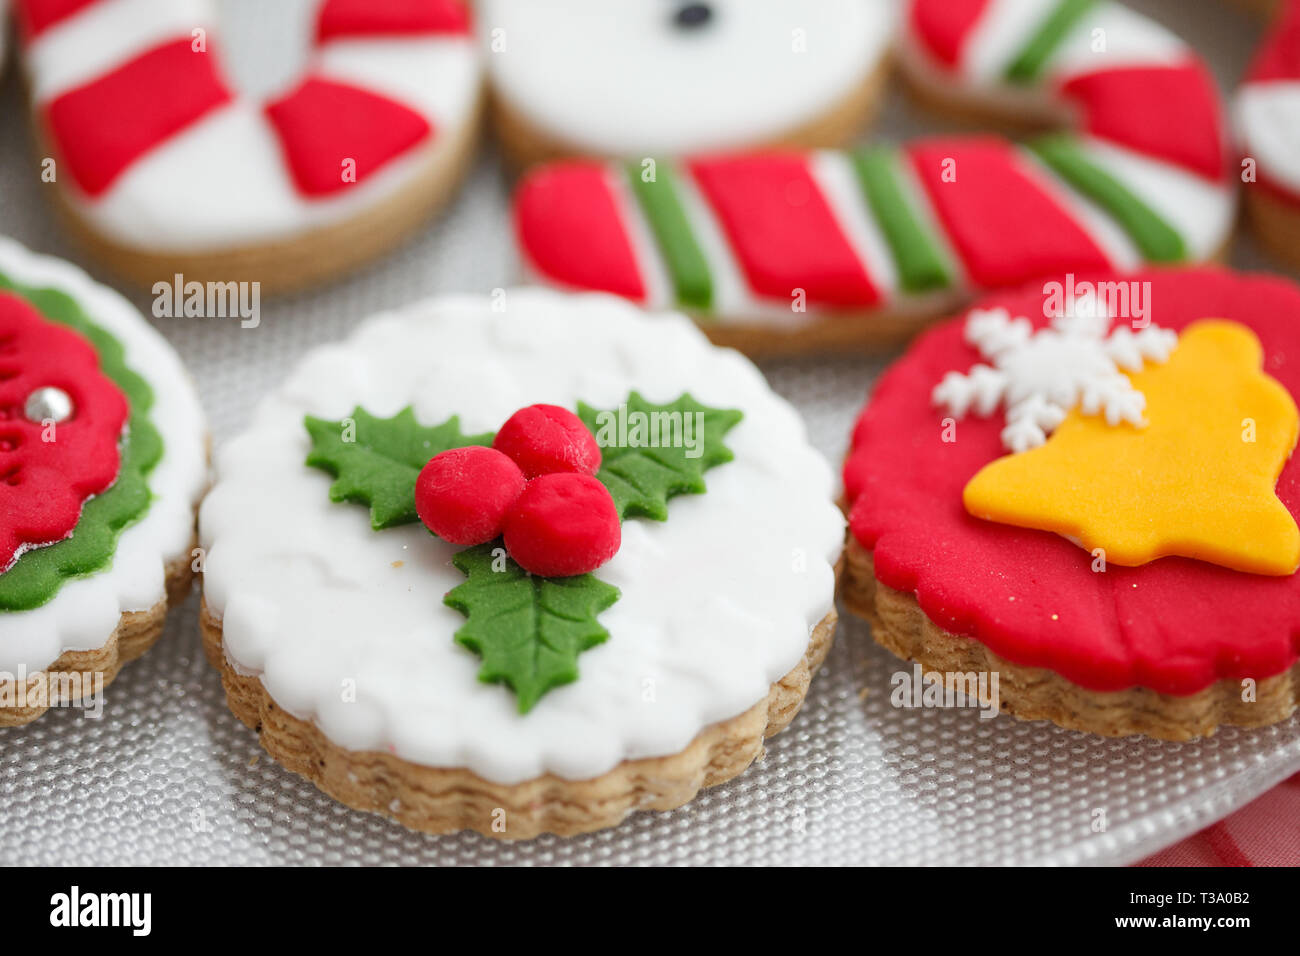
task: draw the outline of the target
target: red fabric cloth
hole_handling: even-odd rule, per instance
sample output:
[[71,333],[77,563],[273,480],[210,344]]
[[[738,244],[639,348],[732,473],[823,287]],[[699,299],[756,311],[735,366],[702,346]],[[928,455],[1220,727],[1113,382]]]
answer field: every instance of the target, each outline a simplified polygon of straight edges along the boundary
[[1300,774],[1296,774],[1235,813],[1188,838],[1141,861],[1138,866],[1300,866]]

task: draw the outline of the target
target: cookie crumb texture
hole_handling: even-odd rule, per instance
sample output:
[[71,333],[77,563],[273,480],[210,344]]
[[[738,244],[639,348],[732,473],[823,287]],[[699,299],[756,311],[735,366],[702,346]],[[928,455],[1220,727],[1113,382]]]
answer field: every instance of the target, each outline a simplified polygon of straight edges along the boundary
[[200,615],[204,649],[210,663],[221,672],[230,710],[247,726],[257,731],[265,750],[282,765],[308,779],[327,794],[350,807],[387,816],[412,829],[441,835],[467,829],[502,840],[530,839],[545,833],[568,836],[615,826],[637,810],[671,810],[690,802],[701,789],[723,783],[743,773],[762,752],[764,739],[784,730],[802,706],[812,677],[824,661],[833,642],[836,616],[832,610],[814,629],[802,661],[770,688],[767,698],[736,717],[704,729],[682,752],[664,757],[627,761],[597,778],[573,781],[550,774],[516,785],[495,784],[467,770],[423,767],[382,752],[351,752],[332,743],[317,727],[278,708],[258,679],[241,675],[230,666],[222,647],[222,628],[205,607]]
[[[1300,578],[1294,573],[1251,573],[1214,554],[1158,557],[1126,567],[1103,549],[1080,548],[1078,535],[1021,527],[977,516],[963,505],[963,491],[990,462],[1005,463],[1001,413],[958,417],[932,403],[932,391],[948,374],[970,368],[981,356],[969,341],[964,317],[929,331],[882,377],[856,425],[844,473],[850,532],[842,596],[848,608],[872,621],[874,640],[896,653],[943,672],[999,671],[1001,708],[1017,716],[1107,735],[1143,734],[1176,741],[1210,734],[1220,725],[1258,727],[1286,719],[1297,709],[1300,605]],[[1249,415],[1218,397],[1251,395],[1225,377],[1220,390],[1179,414],[1150,400],[1151,423],[1143,427],[1117,423],[1162,456],[1162,469],[1124,467],[1143,476],[1142,494],[1152,497],[1143,528],[1184,541],[1179,527],[1232,530],[1223,520],[1241,501],[1225,500],[1210,468],[1197,466],[1197,455],[1238,460],[1243,471],[1269,442],[1280,446],[1275,498],[1292,518],[1300,511],[1300,461],[1286,453],[1294,445],[1294,425],[1270,417],[1258,396]],[[1149,323],[1178,333],[1186,345],[1208,317],[1234,324],[1258,337],[1258,357],[1278,392],[1300,393],[1300,377],[1286,358],[1300,348],[1300,289],[1285,280],[1201,269],[1135,274],[1133,289],[1145,288]],[[984,304],[1045,327],[1044,296],[1036,291],[1005,295]],[[1161,442],[1161,421],[1201,421],[1205,442]],[[1067,503],[1096,492],[1097,482],[1056,479],[1056,494]],[[1132,372],[1133,381],[1152,387],[1155,375]],[[1115,497],[1134,493],[1132,485],[1116,487]]]

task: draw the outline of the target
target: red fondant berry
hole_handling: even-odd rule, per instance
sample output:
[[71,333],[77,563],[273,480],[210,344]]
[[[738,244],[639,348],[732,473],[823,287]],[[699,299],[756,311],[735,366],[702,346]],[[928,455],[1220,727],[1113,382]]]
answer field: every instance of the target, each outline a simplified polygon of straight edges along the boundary
[[576,472],[594,475],[601,465],[600,448],[591,432],[573,412],[558,406],[538,404],[519,409],[506,421],[496,435],[492,446],[512,458],[527,478],[559,472]]
[[540,476],[530,481],[511,509],[506,521],[504,539],[507,551],[520,566],[534,574],[549,577],[564,577],[591,572],[613,557],[621,544],[621,530],[617,510],[609,491],[598,479],[586,474],[564,472]]
[[508,511],[524,489],[525,479],[519,468],[509,457],[491,448],[473,446],[447,450],[435,456],[423,468],[417,480],[415,492],[416,509],[423,523],[433,532],[450,543],[467,546],[485,543],[501,534]]

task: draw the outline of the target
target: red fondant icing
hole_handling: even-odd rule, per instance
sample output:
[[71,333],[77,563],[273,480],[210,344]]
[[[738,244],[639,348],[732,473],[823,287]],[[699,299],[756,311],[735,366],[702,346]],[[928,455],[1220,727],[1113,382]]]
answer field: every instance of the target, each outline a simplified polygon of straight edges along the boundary
[[425,34],[469,34],[471,27],[471,18],[467,7],[459,0],[326,0],[318,15],[317,36],[318,42],[345,37],[399,36]]
[[800,288],[810,305],[855,307],[875,305],[881,298],[809,170],[807,154],[765,153],[740,156],[696,159],[689,163],[690,171],[718,217],[754,293],[789,303]]
[[[1165,558],[1140,567],[1109,566],[1103,574],[1092,572],[1092,555],[1059,536],[977,520],[962,508],[962,488],[980,467],[1002,455],[1000,415],[957,421],[955,442],[941,440],[942,412],[931,405],[931,391],[947,371],[966,370],[982,358],[964,341],[962,319],[926,332],[880,381],[854,429],[851,453],[844,468],[845,489],[851,499],[850,528],[857,541],[874,552],[876,577],[891,588],[916,595],[923,611],[944,629],[977,638],[998,655],[1017,664],[1047,668],[1084,687],[1105,692],[1137,685],[1178,696],[1196,693],[1219,679],[1265,678],[1286,671],[1300,656],[1300,575],[1274,577],[1245,574],[1188,559]],[[1251,327],[1264,345],[1264,369],[1296,396],[1300,391],[1300,288],[1281,279],[1241,276],[1217,269],[1148,272],[1131,278],[1150,282],[1151,321],[1175,331],[1202,317],[1224,317]],[[995,297],[984,306],[1002,306],[1044,325],[1042,289]],[[1300,516],[1300,458],[1292,457],[1281,474],[1276,491],[1293,515]]]
[[986,10],[989,0],[915,0],[910,7],[910,26],[913,37],[919,40],[932,57],[948,67],[957,67],[967,38]]
[[[23,547],[49,544],[71,535],[86,499],[105,490],[115,481],[120,467],[119,440],[130,409],[122,390],[100,372],[98,356],[91,344],[69,328],[45,320],[27,301],[0,291],[0,572],[8,568]],[[31,393],[46,387],[61,389],[71,398],[74,410],[71,418],[50,428],[43,422],[28,422],[24,409]]]
[[578,472],[594,474],[600,469],[602,455],[594,435],[572,411],[555,405],[539,404],[523,408],[511,415],[497,432],[492,446],[512,459],[529,479],[554,472]]
[[617,508],[606,486],[591,475],[567,472],[542,475],[529,482],[511,509],[505,524],[504,543],[510,556],[527,571],[544,577],[564,577],[593,572],[612,558],[621,544],[621,530]]
[[189,37],[163,44],[84,85],[60,95],[46,106],[46,121],[63,163],[77,185],[90,196],[100,195],[139,157],[232,98],[219,76],[211,52],[194,52]]
[[15,12],[21,34],[28,41],[43,31],[74,15],[82,10],[104,0],[18,0]]
[[485,543],[502,534],[507,513],[525,487],[525,477],[516,463],[497,449],[476,446],[448,449],[433,457],[419,473],[415,490],[416,511],[427,528],[450,543],[470,546]]
[[1017,147],[995,137],[969,137],[949,140],[926,140],[911,144],[907,150],[920,181],[975,284],[985,289],[1012,286],[1037,278],[1073,270],[1102,269],[1111,266],[1105,254],[1069,213],[1028,174],[1026,162]]
[[1220,123],[1220,109],[1214,81],[1202,64],[1191,63],[1179,66],[1115,68],[1074,76],[1062,85],[1063,95],[1079,104],[1083,112],[1082,129],[1091,134],[1148,155],[1182,166],[1210,180],[1222,181],[1226,170],[1225,140]]
[[1286,0],[1286,7],[1270,29],[1265,41],[1252,62],[1245,78],[1246,82],[1260,82],[1276,80],[1300,80],[1300,3],[1295,0]]
[[514,196],[514,220],[519,245],[533,268],[550,281],[574,288],[609,292],[638,301],[646,300],[645,286],[606,167],[598,162],[574,161],[547,165],[525,176]]
[[266,106],[266,112],[278,136],[297,189],[309,197],[328,196],[363,181],[383,166],[431,135],[433,129],[424,117],[405,106],[379,94],[321,78],[309,77],[290,93]]

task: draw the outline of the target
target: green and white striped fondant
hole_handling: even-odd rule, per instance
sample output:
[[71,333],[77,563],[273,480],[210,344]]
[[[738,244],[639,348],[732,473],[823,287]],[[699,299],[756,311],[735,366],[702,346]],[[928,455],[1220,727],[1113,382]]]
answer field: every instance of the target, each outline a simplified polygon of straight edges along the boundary
[[1062,129],[1017,143],[992,135],[947,136],[852,151],[786,151],[605,163],[572,160],[540,167],[523,180],[516,196],[516,224],[527,262],[541,277],[562,286],[609,290],[655,306],[677,305],[717,321],[791,323],[807,311],[929,311],[981,292],[1064,272],[1198,261],[1216,256],[1232,229],[1235,201],[1219,99],[1212,79],[1194,52],[1162,27],[1116,4],[1097,0],[917,0],[909,5],[900,43],[905,70],[916,82],[988,110],[1041,120],[1056,117]]

